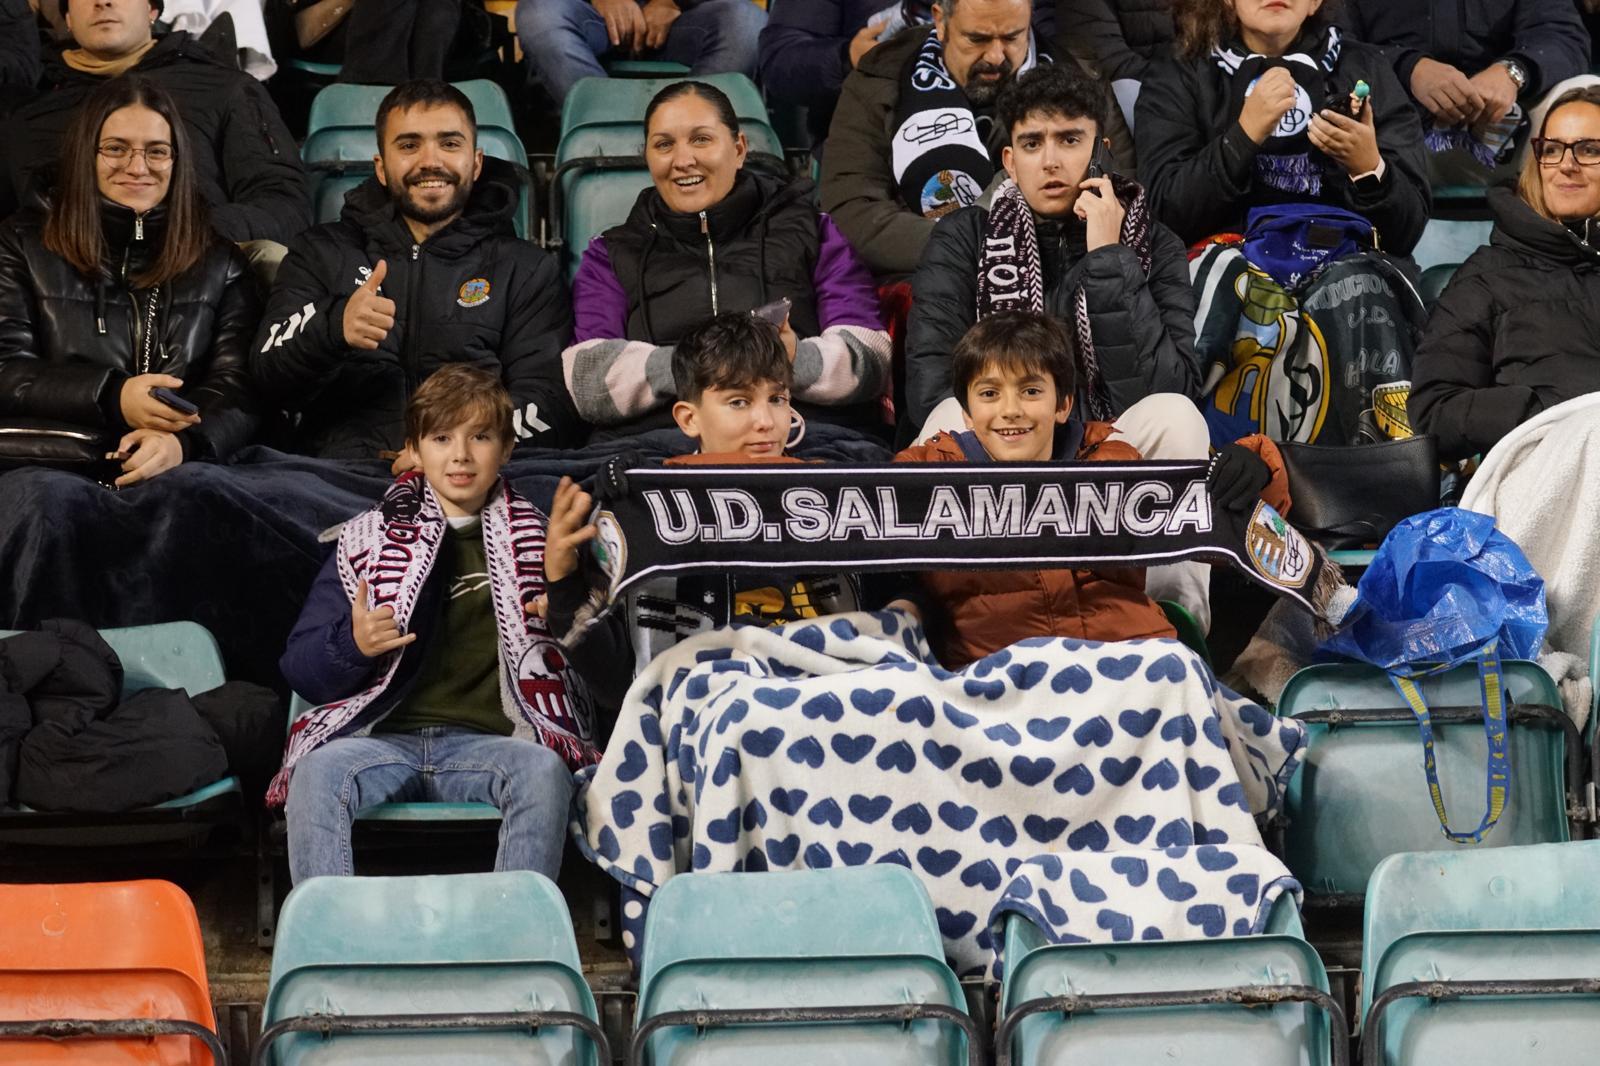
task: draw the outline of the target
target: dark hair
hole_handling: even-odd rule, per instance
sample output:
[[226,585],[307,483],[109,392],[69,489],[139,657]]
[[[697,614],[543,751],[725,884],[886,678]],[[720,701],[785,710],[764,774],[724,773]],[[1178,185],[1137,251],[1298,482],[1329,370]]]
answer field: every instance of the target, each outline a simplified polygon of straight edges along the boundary
[[171,281],[198,264],[215,238],[193,174],[188,136],[173,99],[145,76],[131,74],[111,79],[95,89],[79,107],[62,139],[58,182],[42,232],[44,246],[90,279],[101,273],[106,252],[98,174],[98,150],[103,124],[112,113],[127,106],[143,106],[159,114],[169,126],[173,157],[164,205],[167,219],[160,252],[146,271],[130,279],[136,287],[144,288]]
[[[1240,33],[1240,28],[1230,0],[1173,0],[1172,9],[1178,55],[1190,59],[1205,59],[1214,48]],[[1307,29],[1320,32],[1336,22],[1339,6],[1338,0],[1324,0],[1320,7],[1307,16],[1301,28],[1302,35]]]
[[504,444],[514,442],[513,405],[508,392],[498,375],[465,363],[451,363],[434,372],[412,394],[405,411],[405,440],[413,445],[430,433],[467,424],[486,426],[496,432]]
[[1016,125],[1035,113],[1071,118],[1086,118],[1095,121],[1097,137],[1103,135],[1106,124],[1106,94],[1102,84],[1083,73],[1073,63],[1054,63],[1041,65],[1010,81],[999,93],[995,105],[996,117],[1009,140]]
[[455,106],[464,114],[475,144],[477,129],[475,111],[469,98],[453,85],[438,79],[418,79],[399,84],[382,99],[376,114],[375,125],[380,154],[384,143],[387,120],[391,112],[420,106],[428,107]]
[[968,409],[968,392],[971,385],[988,367],[995,366],[1020,374],[1044,374],[1054,378],[1059,402],[1073,396],[1076,388],[1076,347],[1070,333],[1053,317],[1026,311],[1004,311],[979,320],[962,337],[953,348],[951,371],[954,394],[964,409]]
[[728,312],[707,320],[684,334],[675,347],[672,363],[673,380],[678,399],[697,404],[707,389],[730,389],[748,386],[761,382],[777,382],[788,388],[792,385],[793,368],[776,326],[747,312]]
[[729,97],[715,86],[702,82],[686,80],[671,84],[658,91],[651,99],[645,112],[643,126],[647,136],[654,113],[659,107],[680,97],[690,95],[696,96],[710,103],[716,112],[719,120],[729,131],[731,136],[737,138],[741,130],[739,121]]

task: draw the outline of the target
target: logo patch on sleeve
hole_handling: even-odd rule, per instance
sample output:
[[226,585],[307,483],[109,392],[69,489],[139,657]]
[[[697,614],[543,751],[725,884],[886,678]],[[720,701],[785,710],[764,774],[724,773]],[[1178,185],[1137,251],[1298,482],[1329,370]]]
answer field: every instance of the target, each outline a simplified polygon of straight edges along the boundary
[[463,283],[459,290],[457,304],[463,307],[475,307],[485,303],[490,299],[491,283],[485,278],[473,278]]

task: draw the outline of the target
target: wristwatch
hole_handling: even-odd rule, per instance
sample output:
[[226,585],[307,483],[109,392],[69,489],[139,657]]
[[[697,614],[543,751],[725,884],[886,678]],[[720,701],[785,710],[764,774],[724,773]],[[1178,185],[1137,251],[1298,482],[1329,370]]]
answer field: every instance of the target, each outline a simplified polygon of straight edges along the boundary
[[1505,67],[1508,75],[1515,84],[1519,95],[1527,88],[1528,76],[1526,69],[1514,58],[1505,58],[1498,61],[1501,65]]

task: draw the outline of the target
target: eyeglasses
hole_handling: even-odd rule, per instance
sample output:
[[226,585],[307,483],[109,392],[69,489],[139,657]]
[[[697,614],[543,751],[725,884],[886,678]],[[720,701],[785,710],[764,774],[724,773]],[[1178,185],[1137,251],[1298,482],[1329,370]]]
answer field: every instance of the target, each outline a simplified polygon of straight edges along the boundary
[[1600,164],[1600,140],[1591,139],[1569,142],[1543,138],[1535,138],[1531,142],[1536,157],[1540,165],[1546,167],[1556,167],[1562,164],[1569,148],[1578,164],[1585,166],[1592,166]]
[[109,142],[100,145],[97,150],[98,154],[107,160],[113,168],[119,169],[128,166],[135,154],[142,155],[148,167],[153,170],[165,169],[173,164],[174,150],[169,144],[157,143],[141,148],[137,148],[118,142]]

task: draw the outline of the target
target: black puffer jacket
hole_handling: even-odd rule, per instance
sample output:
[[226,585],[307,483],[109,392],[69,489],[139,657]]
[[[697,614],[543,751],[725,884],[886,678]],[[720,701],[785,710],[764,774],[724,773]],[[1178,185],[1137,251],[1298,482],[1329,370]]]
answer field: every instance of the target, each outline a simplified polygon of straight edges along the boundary
[[[1289,198],[1257,182],[1255,164],[1258,147],[1238,123],[1238,109],[1230,105],[1231,78],[1210,58],[1174,59],[1153,64],[1137,101],[1135,132],[1140,178],[1152,196],[1157,216],[1188,244],[1220,232],[1242,232],[1249,209]],[[1376,191],[1370,194],[1360,192],[1330,160],[1320,199],[1366,217],[1378,231],[1382,249],[1399,256],[1410,255],[1428,220],[1431,198],[1422,132],[1415,108],[1384,56],[1372,47],[1346,38],[1331,82],[1344,92],[1361,79],[1370,85],[1378,146],[1387,169]]]
[[[517,202],[516,175],[508,163],[487,157],[462,216],[418,246],[386,190],[374,177],[348,193],[340,221],[313,227],[295,240],[281,266],[255,344],[254,375],[271,401],[300,416],[295,450],[330,458],[370,458],[403,445],[403,410],[413,390],[434,371],[453,361],[474,364],[500,376],[513,397],[518,441],[547,447],[581,444],[584,431],[561,378],[561,352],[572,332],[568,289],[553,257],[515,234],[512,219]],[[396,303],[396,324],[376,351],[347,347],[342,322],[346,301],[381,259],[388,264],[382,293]]]
[[1059,0],[1057,19],[1062,39],[1073,45],[1081,41],[1088,49],[1071,48],[1075,54],[1085,50],[1093,57],[1099,74],[1107,81],[1126,79],[1142,81],[1153,61],[1172,57],[1175,34],[1171,0]]
[[1488,193],[1497,220],[1489,244],[1472,253],[1442,294],[1415,357],[1408,409],[1414,429],[1437,436],[1441,459],[1459,459],[1487,450],[1513,429],[1548,408],[1600,389],[1600,249],[1585,242],[1565,225],[1541,217],[1509,189],[1499,188]]
[[224,458],[251,438],[257,422],[247,371],[249,349],[263,305],[244,256],[233,246],[216,240],[199,263],[174,282],[161,286],[156,309],[157,331],[147,367],[143,356],[150,292],[132,290],[130,281],[159,253],[166,211],[160,206],[145,214],[141,233],[132,210],[105,201],[101,212],[109,255],[101,279],[87,279],[43,245],[42,230],[48,206],[35,203],[0,229],[0,424],[9,417],[46,419],[76,424],[94,431],[127,432],[120,410],[121,387],[129,377],[143,372],[175,375],[186,382],[181,393],[200,407],[201,423],[179,434],[187,458]]
[[[149,78],[174,98],[191,140],[195,176],[217,232],[232,242],[267,239],[284,242],[311,223],[309,192],[296,145],[270,97],[258,81],[220,59],[186,32],[175,32],[160,38],[132,71]],[[4,132],[5,166],[0,171],[0,219],[8,215],[30,191],[33,173],[56,162],[63,133],[83,100],[106,79],[69,68],[56,51],[46,57],[40,96],[15,111]]]
[[[1151,271],[1146,277],[1133,250],[1120,244],[1085,252],[1085,225],[1075,217],[1037,223],[1047,311],[1073,331],[1077,288],[1084,287],[1095,350],[1112,407],[1118,414],[1146,396],[1163,391],[1197,397],[1200,384],[1194,329],[1196,303],[1183,244],[1164,226],[1153,222]],[[913,300],[907,329],[905,394],[913,427],[920,427],[936,405],[951,395],[951,354],[957,341],[975,321],[977,285],[989,199],[939,219],[912,282]]]

